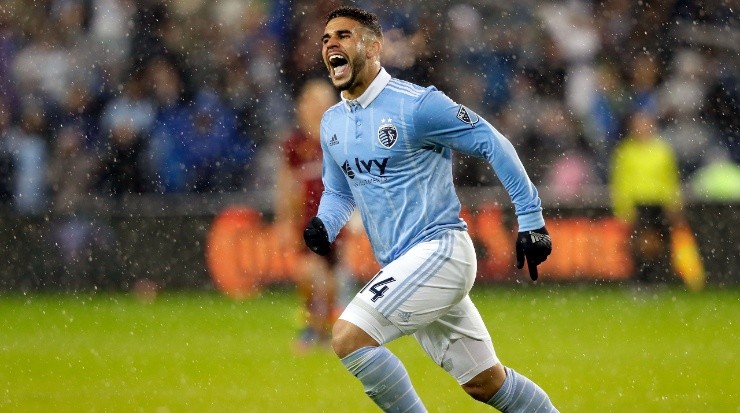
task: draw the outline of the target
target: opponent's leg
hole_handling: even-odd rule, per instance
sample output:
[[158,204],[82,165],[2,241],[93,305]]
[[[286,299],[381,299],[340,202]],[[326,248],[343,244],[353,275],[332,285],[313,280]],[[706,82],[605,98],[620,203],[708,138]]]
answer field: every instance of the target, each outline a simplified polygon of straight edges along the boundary
[[300,353],[307,351],[312,346],[318,344],[328,344],[332,322],[336,291],[332,268],[328,264],[325,258],[312,254],[306,256],[304,264],[299,271],[297,280],[298,290],[302,298],[306,320],[306,324],[303,328],[296,343],[296,350]]
[[364,331],[350,322],[339,319],[335,325],[333,332],[332,345],[336,353],[347,370],[362,382],[366,394],[385,412],[406,412],[411,413],[427,411],[413,388],[407,372],[401,361],[386,348],[379,345],[377,341],[371,337]]

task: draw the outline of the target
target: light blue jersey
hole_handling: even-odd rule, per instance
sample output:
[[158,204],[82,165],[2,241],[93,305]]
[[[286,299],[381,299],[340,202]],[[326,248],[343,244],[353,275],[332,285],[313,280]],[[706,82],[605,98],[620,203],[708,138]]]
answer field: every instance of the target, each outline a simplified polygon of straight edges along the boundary
[[325,112],[321,125],[321,143],[323,150],[323,181],[325,189],[321,199],[318,215],[325,225],[332,243],[357,206],[377,260],[384,267],[418,243],[435,239],[440,233],[450,229],[466,230],[466,224],[460,217],[461,206],[453,185],[451,150],[487,159],[512,199],[520,231],[537,229],[545,225],[537,190],[528,177],[511,143],[486,121],[466,107],[456,103],[434,87],[425,88],[393,78],[383,68],[364,94],[354,101],[343,100]]

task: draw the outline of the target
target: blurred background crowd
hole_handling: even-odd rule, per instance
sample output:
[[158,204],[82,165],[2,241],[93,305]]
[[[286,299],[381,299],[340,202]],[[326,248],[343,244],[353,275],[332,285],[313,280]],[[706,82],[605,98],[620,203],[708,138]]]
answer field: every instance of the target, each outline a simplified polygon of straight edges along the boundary
[[[296,127],[295,99],[306,80],[327,77],[320,56],[320,40],[327,12],[343,2],[320,0],[3,0],[0,10],[0,201],[20,214],[70,213],[91,197],[118,199],[131,194],[234,193],[273,189],[281,144]],[[588,187],[610,185],[616,149],[622,141],[643,137],[666,142],[667,156],[673,159],[678,180],[701,197],[739,198],[740,126],[738,95],[739,17],[731,1],[583,1],[427,1],[416,4],[400,1],[354,1],[378,14],[385,32],[384,66],[392,75],[423,85],[433,85],[485,117],[514,143],[534,182],[545,192],[576,201]],[[456,180],[461,186],[483,186],[495,184],[487,164],[462,157],[456,161]],[[627,173],[627,181],[646,177]],[[637,156],[650,157],[652,152],[637,151]]]

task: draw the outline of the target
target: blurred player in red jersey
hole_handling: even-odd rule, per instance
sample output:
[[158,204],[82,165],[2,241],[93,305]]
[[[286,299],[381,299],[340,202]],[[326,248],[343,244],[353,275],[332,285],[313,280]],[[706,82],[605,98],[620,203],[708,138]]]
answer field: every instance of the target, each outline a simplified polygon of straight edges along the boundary
[[322,177],[322,151],[319,138],[320,134],[320,124],[323,113],[338,101],[337,94],[329,83],[322,79],[314,79],[306,82],[299,94],[296,106],[296,120],[297,126],[283,144],[282,162],[277,180],[276,203],[277,222],[282,245],[300,252],[300,262],[296,269],[298,289],[303,301],[306,324],[301,332],[297,342],[297,351],[305,351],[313,345],[328,345],[332,325],[338,315],[336,270],[337,256],[335,251],[324,257],[313,254],[301,247],[302,243],[302,231],[312,217],[316,215],[323,190]]

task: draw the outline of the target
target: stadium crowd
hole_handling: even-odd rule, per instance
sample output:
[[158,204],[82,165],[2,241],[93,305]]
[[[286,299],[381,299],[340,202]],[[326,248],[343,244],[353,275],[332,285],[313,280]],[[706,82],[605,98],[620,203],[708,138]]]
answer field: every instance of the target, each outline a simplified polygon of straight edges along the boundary
[[[128,194],[241,192],[272,189],[281,145],[295,127],[294,99],[304,81],[327,76],[319,55],[325,14],[341,2],[324,0],[5,0],[0,7],[0,200],[23,214],[75,211],[89,194],[116,198]],[[737,174],[740,157],[740,111],[738,104],[739,20],[729,1],[525,1],[514,2],[471,0],[466,2],[432,0],[413,4],[403,1],[356,1],[379,15],[385,30],[384,66],[392,75],[423,85],[433,85],[480,113],[514,143],[533,180],[541,189],[575,200],[587,185],[608,185],[614,148],[633,132],[630,120],[637,115],[656,126],[653,132],[670,145],[676,159],[681,182],[687,184],[720,160],[726,166],[719,175]],[[460,157],[455,165],[458,185],[492,185],[492,174],[484,162]]]

